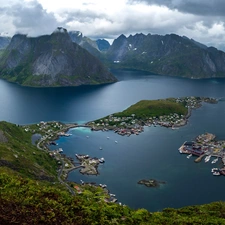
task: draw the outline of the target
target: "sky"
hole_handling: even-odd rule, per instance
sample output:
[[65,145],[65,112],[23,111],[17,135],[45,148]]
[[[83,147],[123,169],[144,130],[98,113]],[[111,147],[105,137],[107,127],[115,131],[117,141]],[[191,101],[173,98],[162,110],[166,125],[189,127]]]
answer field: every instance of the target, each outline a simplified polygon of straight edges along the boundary
[[133,35],[137,33],[149,34],[158,34],[163,35],[172,33],[191,38],[208,46],[213,46],[219,49],[225,50],[225,0],[0,0],[0,34],[12,36],[17,33],[22,33],[32,37],[47,34],[51,34],[58,26],[63,27],[70,31],[80,31],[86,36],[94,40],[100,38],[104,38],[111,41],[122,34],[126,36]]

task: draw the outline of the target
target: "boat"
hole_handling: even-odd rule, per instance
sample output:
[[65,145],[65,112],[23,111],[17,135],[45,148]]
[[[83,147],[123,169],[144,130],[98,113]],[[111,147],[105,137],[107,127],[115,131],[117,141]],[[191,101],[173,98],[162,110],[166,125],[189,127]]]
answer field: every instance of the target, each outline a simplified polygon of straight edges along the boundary
[[102,150],[102,147],[99,147],[100,150]]
[[118,141],[115,141],[115,143],[118,143]]
[[213,175],[217,176],[221,175],[220,172],[213,172]]
[[209,155],[205,157],[205,162],[208,162],[210,160],[211,156],[212,155]]
[[211,163],[213,164],[217,162],[218,160],[218,158],[214,159]]
[[59,153],[63,152],[63,150],[64,149],[60,148],[58,150]]
[[52,141],[48,144],[53,145],[58,145],[56,142]]
[[187,156],[188,159],[193,155],[191,154]]
[[211,170],[212,174],[214,172],[218,172],[219,170],[219,168],[212,168]]
[[100,163],[104,163],[105,161],[105,159],[103,158],[99,158],[101,159],[98,159]]

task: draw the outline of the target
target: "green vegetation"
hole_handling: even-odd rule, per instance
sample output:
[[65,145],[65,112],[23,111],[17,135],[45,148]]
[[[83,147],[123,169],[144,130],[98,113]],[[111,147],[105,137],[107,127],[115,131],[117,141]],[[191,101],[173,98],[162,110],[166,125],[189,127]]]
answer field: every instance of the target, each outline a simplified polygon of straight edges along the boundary
[[135,114],[135,117],[139,119],[146,119],[150,117],[157,117],[167,115],[174,113],[176,113],[179,115],[183,115],[187,114],[187,108],[181,103],[177,103],[172,97],[171,99],[153,100],[143,100],[131,106],[127,109],[122,112],[118,113],[115,113],[114,116],[121,117],[132,116],[130,115]]
[[85,189],[82,193],[74,196],[70,195],[67,191],[60,189],[58,185],[49,185],[48,183],[24,178],[19,176],[9,175],[5,173],[0,173],[0,180],[1,193],[0,202],[0,218],[1,224],[67,224],[86,225],[99,224],[103,225],[108,224],[128,225],[167,224],[176,225],[199,224],[225,224],[225,203],[221,202],[217,202],[205,205],[197,206],[191,206],[178,209],[167,208],[160,212],[151,213],[144,209],[133,210],[128,207],[113,203],[107,203],[103,200],[106,195],[101,188],[85,185],[79,188]]
[[[54,160],[45,152],[37,149],[37,147],[31,144],[31,137],[32,133],[25,131],[22,127],[12,124],[5,122],[0,122],[0,131],[2,131],[0,134],[0,165],[5,166],[20,174],[34,179],[49,180],[55,180],[57,175],[56,171],[57,167],[56,161]],[[8,141],[2,141],[6,139]]]

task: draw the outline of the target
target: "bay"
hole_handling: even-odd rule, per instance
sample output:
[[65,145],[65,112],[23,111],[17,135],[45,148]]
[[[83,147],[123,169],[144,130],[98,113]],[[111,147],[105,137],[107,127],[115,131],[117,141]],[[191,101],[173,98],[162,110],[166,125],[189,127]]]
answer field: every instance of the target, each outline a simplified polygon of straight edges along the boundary
[[[98,157],[104,157],[106,162],[99,167],[100,176],[85,176],[76,171],[70,173],[68,179],[77,182],[81,179],[87,182],[106,183],[111,192],[115,194],[119,201],[133,208],[146,208],[151,211],[159,211],[166,207],[180,207],[188,205],[208,203],[212,201],[225,200],[220,190],[225,184],[225,180],[223,176],[217,177],[212,175],[210,171],[212,167],[212,163],[193,163],[194,157],[187,159],[185,155],[180,155],[177,148],[186,140],[192,140],[198,135],[205,132],[212,132],[220,139],[225,139],[225,102],[222,101],[215,105],[205,104],[201,108],[194,110],[186,126],[176,130],[159,127],[146,127],[144,132],[137,136],[124,137],[111,132],[92,132],[88,129],[70,129],[71,136],[60,138],[57,142],[67,155],[75,158],[75,153],[87,154]],[[138,71],[113,71],[120,81],[116,83],[97,86],[91,86],[56,88],[37,88],[23,87],[0,80],[0,119],[19,124],[29,124],[41,121],[55,121],[84,123],[124,109],[142,99],[155,99],[171,97],[196,96],[224,97],[225,91],[225,79],[216,79],[196,80],[154,75]],[[137,184],[138,180],[153,178],[167,182],[159,188],[149,188]],[[99,150],[100,145],[103,149]]]

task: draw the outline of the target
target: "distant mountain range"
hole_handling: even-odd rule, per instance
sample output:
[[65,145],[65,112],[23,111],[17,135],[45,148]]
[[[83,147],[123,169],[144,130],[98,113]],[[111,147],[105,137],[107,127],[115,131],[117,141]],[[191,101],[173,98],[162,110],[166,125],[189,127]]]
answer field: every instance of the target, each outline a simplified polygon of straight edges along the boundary
[[110,62],[112,67],[121,68],[142,70],[165,75],[171,75],[192,78],[202,78],[221,77],[225,77],[225,53],[212,47],[208,47],[191,39],[173,34],[163,36],[159,35],[153,35],[135,34],[137,35],[126,37],[122,35],[115,39],[112,45],[107,52],[107,58]]
[[200,78],[225,77],[225,53],[213,47],[208,47],[192,39],[172,34],[164,35],[150,35],[138,34],[127,37],[123,34],[113,41],[111,46],[107,40],[99,39],[95,41],[85,36],[79,31],[71,31],[67,33],[64,28],[60,28],[66,32],[55,32],[51,35],[47,35],[35,38],[29,38],[25,35],[15,35],[9,44],[10,39],[0,39],[0,49],[8,46],[4,52],[0,64],[0,76],[9,80],[17,82],[24,85],[53,86],[91,84],[114,82],[116,80],[100,62],[111,68],[126,69],[133,69],[146,71],[157,74],[177,76],[197,79]]
[[0,63],[0,77],[26,86],[68,86],[87,85],[116,82],[116,79],[102,63],[95,57],[83,48],[72,41],[66,29],[58,28],[50,35],[46,35],[34,38],[29,37],[20,34],[14,35],[10,43],[2,55]]

